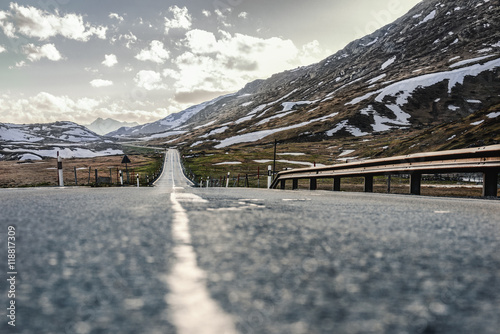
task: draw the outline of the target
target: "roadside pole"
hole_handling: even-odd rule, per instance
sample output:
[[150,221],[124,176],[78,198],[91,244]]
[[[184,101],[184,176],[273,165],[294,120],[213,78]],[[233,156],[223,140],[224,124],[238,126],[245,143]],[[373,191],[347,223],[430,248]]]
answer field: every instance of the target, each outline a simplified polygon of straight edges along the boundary
[[258,178],[257,183],[257,188],[260,188],[260,167],[258,167],[257,176],[257,180]]
[[270,165],[268,165],[268,181],[267,188],[269,189],[271,188],[272,180],[272,166]]
[[63,173],[62,160],[59,154],[59,150],[57,153],[58,169],[58,182],[60,187],[64,187]]
[[121,186],[123,186],[123,173],[120,169],[119,173],[120,181]]
[[137,187],[140,187],[140,183],[139,174],[136,174],[137,182]]
[[228,172],[227,177],[226,183],[226,187],[227,189],[229,185],[230,173],[231,172]]
[[76,165],[74,168],[75,185],[75,186],[79,186],[78,185],[77,170]]

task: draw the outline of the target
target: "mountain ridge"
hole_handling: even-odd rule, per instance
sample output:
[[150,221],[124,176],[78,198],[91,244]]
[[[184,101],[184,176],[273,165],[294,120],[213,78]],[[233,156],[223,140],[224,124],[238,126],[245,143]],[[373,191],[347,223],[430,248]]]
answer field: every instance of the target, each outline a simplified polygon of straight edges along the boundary
[[257,80],[246,85],[242,90],[226,98],[204,104],[185,122],[154,138],[161,143],[195,149],[212,148],[221,149],[236,145],[252,145],[272,140],[313,141],[330,140],[340,137],[362,137],[390,132],[396,129],[422,129],[457,120],[499,103],[500,27],[497,19],[500,15],[498,1],[480,1],[462,0],[447,4],[436,0],[427,0],[418,4],[402,17],[371,34],[350,43],[342,50],[315,64],[276,74],[265,80]]
[[104,137],[99,135],[83,126],[72,122],[60,122],[37,124],[18,124],[0,123],[0,160],[41,160],[44,158],[53,158],[57,156],[58,151],[63,158],[84,157],[91,157],[109,155],[123,154],[121,147],[113,138]]
[[99,117],[90,124],[84,126],[90,130],[100,135],[106,135],[123,127],[134,127],[140,124],[136,122],[123,122],[110,118],[102,119],[104,118]]

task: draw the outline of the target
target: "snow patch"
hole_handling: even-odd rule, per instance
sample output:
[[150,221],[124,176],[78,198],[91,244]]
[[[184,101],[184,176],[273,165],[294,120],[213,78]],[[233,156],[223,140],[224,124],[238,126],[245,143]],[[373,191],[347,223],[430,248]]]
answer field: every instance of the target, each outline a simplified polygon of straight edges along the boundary
[[329,115],[314,119],[308,121],[285,127],[273,129],[265,130],[258,131],[235,136],[224,139],[219,144],[214,147],[217,149],[222,148],[241,143],[254,142],[262,139],[270,135],[280,132],[302,127],[310,124],[315,122],[319,122],[334,117],[338,115],[338,113],[334,113]]
[[373,84],[378,81],[386,77],[388,75],[384,73],[385,74],[382,74],[376,77],[371,79],[368,81],[366,82],[369,84]]
[[223,162],[219,163],[213,164],[214,166],[227,165],[239,165],[243,163],[241,162]]
[[464,65],[467,65],[472,63],[476,63],[482,60],[493,57],[495,55],[486,55],[488,56],[476,57],[478,58],[469,59],[458,62],[455,63],[449,66],[451,68],[460,67]]
[[436,16],[437,12],[438,11],[434,10],[424,18],[417,26],[428,22],[431,20],[433,20]]
[[388,67],[394,63],[397,57],[395,56],[391,58],[382,64],[381,69],[384,70]]

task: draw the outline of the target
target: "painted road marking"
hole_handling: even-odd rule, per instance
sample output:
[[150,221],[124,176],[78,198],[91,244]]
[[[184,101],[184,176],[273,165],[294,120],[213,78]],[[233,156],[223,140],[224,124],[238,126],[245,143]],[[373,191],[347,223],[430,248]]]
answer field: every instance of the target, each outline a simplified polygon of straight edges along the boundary
[[173,250],[177,260],[173,266],[171,272],[165,279],[170,291],[165,298],[171,312],[171,320],[179,334],[233,334],[237,333],[232,317],[224,312],[220,307],[211,297],[206,287],[206,272],[197,266],[196,255],[191,243],[191,235],[189,231],[189,221],[187,213],[179,202],[184,201],[202,203],[208,202],[197,195],[186,193],[176,193],[173,164],[172,158],[171,168],[172,192],[170,197],[173,213],[172,235],[176,244]]

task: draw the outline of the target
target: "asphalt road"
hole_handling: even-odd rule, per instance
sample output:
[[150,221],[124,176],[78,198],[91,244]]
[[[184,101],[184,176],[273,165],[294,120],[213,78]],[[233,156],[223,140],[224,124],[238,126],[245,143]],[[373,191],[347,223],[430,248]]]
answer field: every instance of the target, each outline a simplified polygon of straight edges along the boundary
[[[0,283],[1,333],[198,333],[429,333],[497,333],[500,326],[500,200],[455,199],[375,194],[244,189],[192,188],[182,175],[177,152],[170,150],[162,177],[153,188],[49,188],[0,190]],[[8,297],[10,286],[7,264],[8,226],[15,226],[16,273],[15,299]],[[7,309],[14,299],[16,327],[8,325]]]

